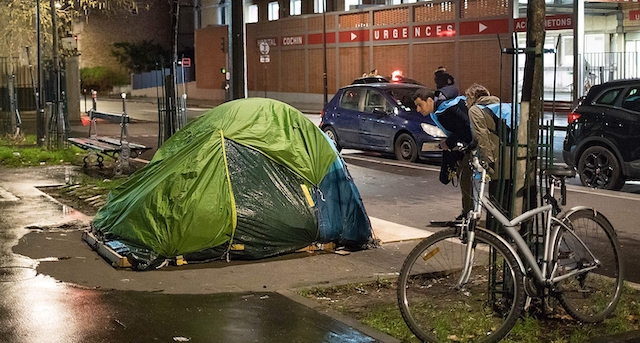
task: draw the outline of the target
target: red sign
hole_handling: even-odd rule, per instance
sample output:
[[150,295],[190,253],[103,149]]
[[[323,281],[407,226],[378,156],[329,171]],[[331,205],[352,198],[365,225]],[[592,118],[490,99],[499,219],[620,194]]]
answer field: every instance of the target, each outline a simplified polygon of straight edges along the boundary
[[409,39],[409,29],[408,25],[403,27],[376,29],[373,30],[373,40],[376,41],[383,40],[381,41],[388,40],[394,40]]
[[189,58],[182,58],[181,63],[182,67],[190,67],[191,65],[191,59]]
[[[572,29],[574,21],[573,20],[573,16],[570,14],[559,15],[549,16],[545,17],[545,23],[544,21],[545,30],[551,30]],[[527,18],[518,18],[514,20],[514,31],[521,32],[525,32],[527,28]]]
[[282,37],[282,46],[305,45],[304,44],[304,36],[292,36],[288,37]]
[[629,20],[640,20],[640,10],[631,10],[629,13]]
[[[307,39],[307,44],[323,44],[322,38],[322,34],[320,33],[316,33],[318,34],[308,34]],[[326,44],[333,44],[336,42],[336,38],[335,33],[331,32],[333,33],[326,33],[325,38]]]
[[459,30],[460,34],[461,35],[492,34],[507,33],[509,32],[509,19],[495,19],[493,20],[473,21],[465,22],[461,22]]
[[339,43],[360,42],[369,41],[369,30],[358,30],[356,31],[348,31],[340,32],[339,35]]
[[413,38],[429,38],[446,37],[450,37],[455,36],[456,32],[454,23],[446,23],[442,24],[438,24],[424,25],[414,26],[413,31]]

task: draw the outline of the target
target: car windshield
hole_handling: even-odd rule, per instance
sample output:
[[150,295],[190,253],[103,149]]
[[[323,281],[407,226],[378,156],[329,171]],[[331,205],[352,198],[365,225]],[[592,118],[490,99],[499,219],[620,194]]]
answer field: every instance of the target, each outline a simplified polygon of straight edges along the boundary
[[418,88],[394,88],[386,91],[395,101],[399,105],[405,108],[405,110],[414,111],[416,110],[416,107],[413,100],[412,101],[412,96]]

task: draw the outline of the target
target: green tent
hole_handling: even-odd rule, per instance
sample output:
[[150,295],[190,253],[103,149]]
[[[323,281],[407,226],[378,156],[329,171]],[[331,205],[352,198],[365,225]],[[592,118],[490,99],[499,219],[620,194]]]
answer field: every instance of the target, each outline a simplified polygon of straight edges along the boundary
[[298,110],[282,102],[260,98],[250,98],[228,102],[208,111],[171,137],[155,154],[149,165],[133,174],[127,182],[110,194],[107,203],[97,213],[92,223],[93,233],[104,243],[128,258],[137,269],[154,268],[168,261],[198,262],[224,258],[257,259],[293,251],[317,243],[334,243],[358,247],[367,246],[372,240],[371,226],[358,192],[341,158],[328,138]]

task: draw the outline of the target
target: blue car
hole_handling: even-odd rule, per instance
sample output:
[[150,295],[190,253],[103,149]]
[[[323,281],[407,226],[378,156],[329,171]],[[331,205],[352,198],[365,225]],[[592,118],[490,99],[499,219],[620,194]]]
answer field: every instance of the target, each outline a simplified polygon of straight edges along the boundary
[[399,160],[413,162],[419,158],[440,158],[442,151],[438,146],[446,137],[445,133],[436,126],[430,116],[424,116],[417,112],[412,97],[416,90],[425,87],[420,85],[399,83],[372,83],[351,85],[341,88],[329,102],[324,106],[320,127],[336,144],[337,149],[353,149],[391,153]]

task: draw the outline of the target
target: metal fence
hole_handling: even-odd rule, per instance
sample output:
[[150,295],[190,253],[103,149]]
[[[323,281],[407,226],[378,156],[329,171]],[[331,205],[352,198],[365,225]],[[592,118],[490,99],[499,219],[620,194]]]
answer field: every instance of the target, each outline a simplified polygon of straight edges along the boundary
[[640,62],[638,52],[633,51],[631,52],[615,52],[587,53],[583,54],[584,60],[585,81],[592,85],[599,84],[613,80],[622,79],[636,78],[640,77],[640,72],[638,66]]
[[[162,87],[164,84],[164,79],[170,72],[169,67],[164,69],[132,75],[132,89],[140,89],[158,87]],[[180,67],[182,66],[176,68],[177,78],[177,83],[180,84],[193,81],[194,77],[193,72],[191,67]]]
[[[17,58],[13,59],[6,57],[0,57],[0,74],[2,78],[0,85],[0,106],[3,111],[9,111],[10,105],[12,100],[16,101],[19,110],[27,111],[36,109],[36,103],[34,91],[34,85],[32,82],[32,73],[38,72],[33,70],[28,66],[20,66]],[[10,98],[10,93],[15,95],[15,100]],[[9,87],[13,87],[13,93],[9,91]],[[33,74],[34,80],[37,76]]]

